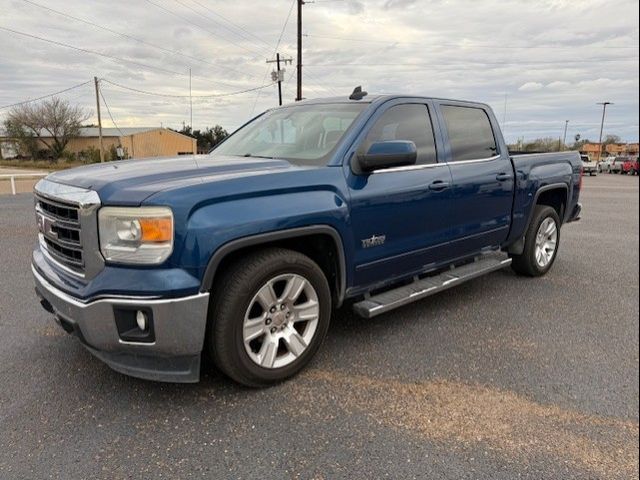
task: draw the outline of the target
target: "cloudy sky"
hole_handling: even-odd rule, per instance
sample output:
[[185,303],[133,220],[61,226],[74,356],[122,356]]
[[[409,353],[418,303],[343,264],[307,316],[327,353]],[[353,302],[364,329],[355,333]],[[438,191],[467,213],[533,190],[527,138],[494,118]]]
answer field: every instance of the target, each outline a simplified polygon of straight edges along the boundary
[[[638,141],[639,82],[638,77],[638,0],[317,0],[304,6],[304,97],[347,95],[359,83],[370,93],[406,93],[484,101],[493,106],[509,141],[561,135],[565,120],[569,120],[568,140],[577,133],[597,141],[601,111],[596,102],[614,102],[607,112],[605,133],[617,134],[627,141]],[[105,100],[118,127],[161,125],[177,128],[189,120],[189,67],[192,71],[193,121],[195,129],[220,124],[231,131],[252,115],[277,104],[277,90],[270,82],[271,65],[264,63],[277,50],[283,55],[296,56],[296,10],[291,0],[63,0],[0,0],[0,121],[7,110],[1,107],[84,84],[59,95],[85,107],[95,120],[95,95],[92,79],[99,76]],[[287,66],[284,94],[286,103],[295,97],[295,68]],[[114,126],[107,112],[103,111],[104,126]],[[237,93],[263,86],[262,90]]]

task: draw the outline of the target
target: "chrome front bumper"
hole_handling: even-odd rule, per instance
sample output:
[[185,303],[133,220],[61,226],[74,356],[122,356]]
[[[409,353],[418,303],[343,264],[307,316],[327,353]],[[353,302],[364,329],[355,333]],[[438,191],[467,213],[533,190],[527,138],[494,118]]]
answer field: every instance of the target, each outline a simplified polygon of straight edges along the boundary
[[[43,306],[55,315],[56,319],[68,332],[76,334],[89,351],[116,371],[132,376],[151,380],[173,382],[195,382],[199,380],[201,354],[204,342],[209,298],[208,292],[180,298],[155,299],[128,297],[101,298],[84,303],[60,290],[47,281],[32,264],[37,293],[43,301]],[[152,312],[154,341],[150,343],[123,341],[117,329],[114,308],[143,309]]]

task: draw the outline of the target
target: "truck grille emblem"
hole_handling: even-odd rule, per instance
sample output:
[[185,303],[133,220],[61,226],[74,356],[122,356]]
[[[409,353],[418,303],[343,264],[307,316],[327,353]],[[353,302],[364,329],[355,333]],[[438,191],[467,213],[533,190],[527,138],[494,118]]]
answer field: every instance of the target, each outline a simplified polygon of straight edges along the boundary
[[361,240],[363,249],[364,248],[368,248],[376,246],[380,246],[384,244],[386,239],[386,235],[372,235],[372,237],[364,239]]
[[52,238],[57,239],[58,235],[54,228],[54,221],[38,212],[36,212],[36,216],[37,224],[39,231],[46,236]]

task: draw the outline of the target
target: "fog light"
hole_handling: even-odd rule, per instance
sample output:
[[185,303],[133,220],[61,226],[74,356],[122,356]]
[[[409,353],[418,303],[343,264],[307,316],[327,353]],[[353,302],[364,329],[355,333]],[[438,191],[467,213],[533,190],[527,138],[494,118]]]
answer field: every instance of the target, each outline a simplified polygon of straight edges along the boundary
[[138,328],[142,331],[146,331],[147,327],[147,314],[142,311],[137,311],[136,316],[136,321]]

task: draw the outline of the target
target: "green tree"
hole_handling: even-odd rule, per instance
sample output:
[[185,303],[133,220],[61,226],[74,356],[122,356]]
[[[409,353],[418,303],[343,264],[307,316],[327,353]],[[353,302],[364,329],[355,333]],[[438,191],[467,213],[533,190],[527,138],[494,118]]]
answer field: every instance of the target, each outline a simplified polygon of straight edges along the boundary
[[196,139],[198,151],[208,151],[223,140],[230,134],[220,125],[215,125],[213,128],[207,127],[203,130],[192,130],[190,126],[185,126],[178,132]]

